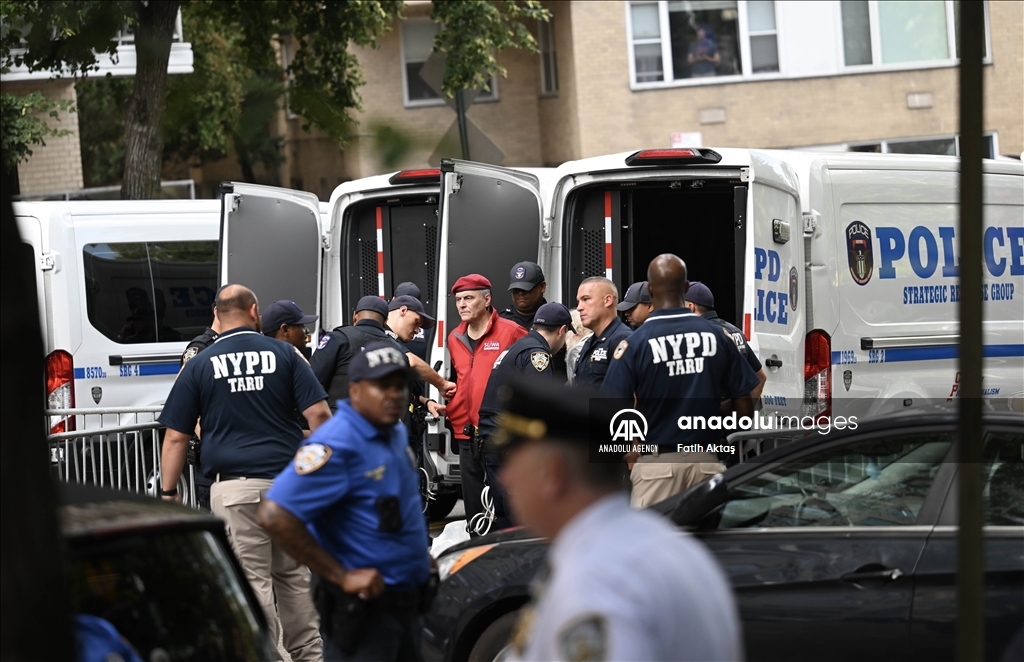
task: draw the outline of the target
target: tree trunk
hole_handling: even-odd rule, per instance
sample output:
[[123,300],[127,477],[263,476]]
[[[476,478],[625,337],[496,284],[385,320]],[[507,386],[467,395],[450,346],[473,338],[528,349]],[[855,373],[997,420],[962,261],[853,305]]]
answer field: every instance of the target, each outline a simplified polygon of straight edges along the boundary
[[161,161],[160,121],[164,106],[168,63],[176,17],[180,4],[180,0],[135,0],[134,4],[137,20],[134,29],[137,63],[133,91],[126,101],[124,109],[125,133],[125,166],[121,195],[122,199],[154,199],[159,191]]

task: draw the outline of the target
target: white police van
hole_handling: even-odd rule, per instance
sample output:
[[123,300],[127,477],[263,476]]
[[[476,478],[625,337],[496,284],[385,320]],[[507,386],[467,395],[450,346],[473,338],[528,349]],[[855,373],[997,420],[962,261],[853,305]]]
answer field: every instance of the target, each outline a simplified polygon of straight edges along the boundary
[[[14,211],[21,236],[27,247],[25,256],[35,267],[40,323],[46,355],[46,387],[48,408],[101,408],[157,405],[163,402],[179,369],[180,355],[188,341],[212,322],[212,301],[217,288],[218,237],[220,202],[216,200],[15,202]],[[51,432],[64,432],[74,421],[50,420]]]
[[[590,276],[609,276],[623,292],[632,281],[645,280],[648,264],[658,253],[673,252],[687,261],[690,279],[705,282],[715,294],[718,314],[742,328],[765,365],[768,378],[762,398],[766,412],[787,415],[826,414],[842,403],[844,413],[874,412],[957,396],[958,216],[958,159],[949,157],[810,153],[737,149],[656,149],[583,159],[535,176],[507,169],[455,161],[444,162],[437,296],[440,302],[453,278],[477,270],[502,284],[506,276],[495,268],[512,260],[535,259],[548,275],[548,299],[574,304],[578,283]],[[1010,397],[1024,395],[1024,167],[1015,162],[984,162],[985,207],[985,342],[984,389],[987,396]],[[436,307],[439,324],[458,319],[450,302]],[[432,360],[448,361],[444,349],[435,343]]]

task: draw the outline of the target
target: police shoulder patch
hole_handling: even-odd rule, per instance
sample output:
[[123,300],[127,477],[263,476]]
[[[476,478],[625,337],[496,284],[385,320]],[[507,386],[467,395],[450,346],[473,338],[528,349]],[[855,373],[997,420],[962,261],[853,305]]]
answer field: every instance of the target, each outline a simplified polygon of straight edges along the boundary
[[190,346],[186,348],[181,360],[183,365],[196,356],[199,352],[199,348],[195,346]]
[[560,630],[558,638],[558,645],[560,658],[572,662],[599,661],[607,659],[607,629],[605,618],[598,614],[587,614],[571,622]]
[[313,472],[324,466],[328,461],[332,454],[331,448],[323,444],[315,443],[310,443],[300,447],[295,457],[294,464],[296,472],[300,475],[305,475]]
[[551,357],[547,352],[541,351],[536,351],[531,353],[530,357],[531,365],[539,372],[544,372],[548,367],[550,363]]
[[613,358],[617,360],[620,359],[627,349],[628,347],[628,340],[624,339],[616,346],[613,354]]
[[327,346],[330,341],[331,337],[331,333],[325,333],[320,339],[318,343],[318,349],[322,349]]

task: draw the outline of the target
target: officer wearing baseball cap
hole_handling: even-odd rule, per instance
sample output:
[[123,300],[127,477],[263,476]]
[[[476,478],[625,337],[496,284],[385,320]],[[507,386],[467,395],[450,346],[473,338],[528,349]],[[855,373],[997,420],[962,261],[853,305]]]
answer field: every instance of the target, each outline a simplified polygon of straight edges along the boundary
[[737,327],[717,315],[713,294],[707,286],[697,280],[691,283],[685,295],[685,304],[691,311],[721,328],[727,337],[735,343],[741,354],[760,380],[760,384],[753,389],[751,396],[757,404],[767,378],[761,362],[747,342],[744,333]]
[[316,351],[310,359],[310,365],[320,382],[328,393],[328,403],[333,411],[337,406],[337,401],[348,397],[349,365],[352,358],[370,342],[387,342],[404,353],[406,349],[386,334],[384,324],[388,314],[388,305],[382,298],[375,296],[363,296],[357,303],[354,313],[354,325],[338,327],[321,337]]
[[349,399],[339,403],[336,416],[300,447],[291,464],[278,475],[258,511],[258,521],[286,551],[317,574],[313,598],[320,613],[325,659],[419,660],[421,632],[420,614],[430,605],[430,561],[425,542],[428,532],[422,515],[418,473],[412,462],[401,418],[407,408],[409,383],[414,377],[404,352],[387,343],[371,343],[354,356],[349,367]]
[[[416,332],[411,340],[404,343],[410,351],[424,361],[428,361],[428,348],[427,335],[423,328],[419,328]],[[406,281],[401,283],[395,287],[392,303],[400,297],[408,296],[422,302],[421,289],[415,283]],[[426,328],[432,328],[432,325]]]
[[494,440],[507,452],[500,479],[508,491],[513,518],[534,534],[551,540],[548,556],[549,577],[535,585],[533,602],[525,607],[509,643],[512,660],[736,660],[744,658],[737,608],[724,572],[702,543],[677,529],[663,516],[631,508],[621,482],[621,463],[596,461],[590,456],[591,444],[611,443],[609,428],[614,413],[583,389],[569,389],[522,378],[510,381],[501,389],[500,429]]
[[[559,379],[553,368],[553,357],[565,345],[567,329],[572,325],[571,315],[564,305],[552,302],[544,304],[536,311],[532,329],[528,335],[515,342],[495,361],[483,398],[479,415],[479,433],[480,453],[494,507],[495,518],[491,527],[496,530],[510,527],[512,522],[508,515],[506,504],[507,497],[497,478],[501,465],[502,453],[495,445],[492,438],[498,428],[497,419],[500,409],[498,393],[501,387],[512,375],[521,374],[552,382]],[[487,533],[481,529],[473,532]]]
[[319,318],[315,315],[305,315],[295,302],[288,300],[280,300],[272,303],[262,312],[261,321],[262,332],[266,335],[290,344],[294,346],[301,351],[307,350],[306,341],[309,332],[306,326]]
[[514,321],[521,326],[527,329],[531,328],[535,314],[539,308],[547,302],[544,296],[546,289],[545,275],[538,264],[528,261],[522,261],[513,266],[510,272],[510,283],[507,290],[512,296],[513,305],[498,313],[502,318]]
[[622,301],[617,305],[617,309],[620,313],[624,313],[627,322],[631,328],[635,329],[645,321],[653,310],[653,307],[647,281],[640,281],[629,286]]

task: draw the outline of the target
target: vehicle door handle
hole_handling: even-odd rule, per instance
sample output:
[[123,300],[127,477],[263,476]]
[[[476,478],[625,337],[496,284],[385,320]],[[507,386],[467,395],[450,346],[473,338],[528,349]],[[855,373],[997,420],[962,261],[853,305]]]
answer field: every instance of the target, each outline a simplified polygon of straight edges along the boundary
[[769,358],[764,361],[765,365],[770,368],[781,368],[784,362],[780,359],[773,358]]
[[840,579],[846,582],[856,584],[867,581],[895,581],[902,577],[904,573],[900,569],[896,568],[890,569],[886,568],[884,569],[870,569],[872,570],[861,569],[841,575]]

